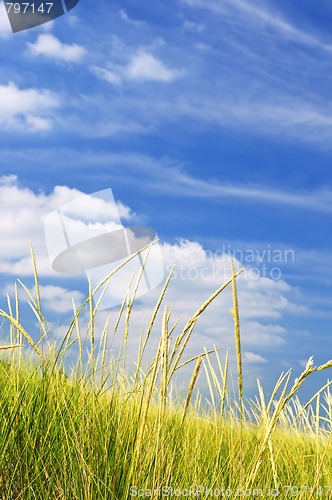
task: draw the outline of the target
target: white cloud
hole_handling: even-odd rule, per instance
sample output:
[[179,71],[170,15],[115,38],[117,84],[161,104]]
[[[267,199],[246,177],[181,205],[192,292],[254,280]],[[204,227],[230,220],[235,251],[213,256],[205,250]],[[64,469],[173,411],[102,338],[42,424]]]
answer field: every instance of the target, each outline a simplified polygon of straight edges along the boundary
[[[70,290],[63,287],[51,285],[43,285],[39,283],[39,289],[42,307],[42,310],[46,310],[53,313],[62,314],[64,313],[73,312],[73,306],[72,301],[73,299],[77,308],[83,301],[85,297],[82,292],[75,290]],[[8,294],[10,298],[14,298],[14,285],[9,284],[2,289],[2,295],[5,296]],[[18,290],[20,303],[26,302],[30,299],[23,289],[19,285]],[[35,300],[37,298],[35,286],[30,291]]]
[[[41,276],[59,276],[51,267],[48,257],[45,240],[43,220],[49,213],[62,205],[83,195],[80,191],[63,186],[56,186],[50,194],[36,193],[19,185],[17,177],[12,175],[0,177],[0,210],[1,214],[0,229],[2,236],[2,244],[0,248],[0,272],[13,275],[17,277],[31,275],[32,269],[29,254],[29,241],[32,241],[38,262],[38,269]],[[107,226],[107,221],[101,217],[110,212],[106,202],[103,204],[97,200],[92,208],[97,218],[99,213],[103,225]],[[122,219],[129,220],[136,215],[128,207],[118,201],[117,208]]]
[[144,49],[140,49],[132,55],[127,65],[112,65],[108,68],[104,68],[97,66],[91,67],[91,71],[97,76],[114,85],[118,85],[125,81],[152,81],[168,83],[173,81],[183,75],[183,71],[169,67],[158,58]]
[[262,364],[267,363],[267,360],[260,355],[249,351],[247,351],[243,353],[243,359],[248,363],[257,363]]
[[46,131],[50,129],[51,127],[50,121],[48,119],[36,116],[30,115],[28,115],[26,119],[28,128],[29,129],[33,131]]
[[[16,176],[9,176],[0,177],[0,209],[2,216],[0,220],[0,229],[2,236],[2,244],[0,248],[0,272],[15,275],[31,275],[32,271],[29,254],[28,241],[32,241],[35,251],[40,275],[60,276],[51,270],[45,246],[43,220],[46,215],[63,204],[82,195],[80,191],[63,186],[57,186],[47,195],[43,193],[36,193],[19,185]],[[170,301],[174,306],[174,311],[180,315],[200,305],[202,296],[211,292],[230,276],[231,255],[214,255],[207,251],[197,242],[180,240],[175,244],[162,243],[162,249],[167,273],[174,263],[176,268],[169,294]],[[279,320],[284,311],[294,311],[292,303],[288,297],[292,289],[284,280],[274,281],[266,276],[252,275],[246,271],[238,280],[242,283],[238,293],[242,303],[245,304],[244,321],[257,323],[259,317],[272,323]],[[131,210],[119,202],[120,212],[130,218]],[[273,336],[283,338],[283,330],[273,330]],[[227,308],[231,307],[231,296],[225,293]],[[99,214],[101,208],[97,202],[94,213]],[[242,264],[237,260],[237,268]]]
[[75,302],[76,306],[82,303],[85,295],[81,292],[73,290],[69,290],[59,286],[41,285],[40,288],[40,292],[41,300],[45,308],[52,312],[59,313],[64,313],[73,311],[72,302],[72,298]]
[[[162,246],[166,270],[170,270],[172,265],[175,265],[174,280],[178,295],[177,300],[171,301],[180,315],[182,310],[192,309],[195,303],[199,307],[199,300],[196,295],[197,291],[201,294],[216,289],[231,276],[231,268],[232,256],[228,254],[212,253],[207,251],[197,242],[192,242],[185,240],[181,240],[175,245],[164,243]],[[291,301],[287,298],[293,289],[282,279],[275,281],[265,274],[253,273],[249,272],[250,268],[248,265],[238,279],[239,285],[239,300],[242,304],[241,315],[243,321],[257,323],[257,318],[272,321],[280,319],[284,311],[291,311]],[[231,308],[231,294],[227,292],[221,296],[226,298],[227,307]],[[283,337],[284,329],[275,330],[273,326],[273,336]],[[243,265],[235,258],[236,268],[239,269]],[[179,297],[183,297],[180,301],[179,307]]]
[[34,43],[27,42],[27,46],[28,44],[30,54],[34,56],[45,56],[54,59],[63,61],[68,62],[78,63],[82,60],[86,53],[86,49],[81,46],[77,44],[66,44],[62,42],[52,34],[48,33],[46,34],[40,34],[37,39],[38,40]]
[[17,87],[14,83],[11,82],[6,85],[0,85],[0,128],[9,129],[17,129],[23,132],[38,132],[50,129],[52,126],[52,118],[50,115],[52,111],[60,106],[60,99],[56,94],[48,90],[35,88],[21,89]]
[[170,82],[177,78],[181,74],[178,70],[170,69],[160,60],[151,54],[144,51],[139,51],[131,60],[125,71],[125,73],[128,79],[141,80],[152,80],[166,82]]

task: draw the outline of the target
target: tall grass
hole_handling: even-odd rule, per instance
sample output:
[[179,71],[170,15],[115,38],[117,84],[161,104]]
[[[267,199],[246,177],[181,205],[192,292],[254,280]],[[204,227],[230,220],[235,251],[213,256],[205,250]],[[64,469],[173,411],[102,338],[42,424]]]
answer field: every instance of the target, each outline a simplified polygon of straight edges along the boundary
[[[106,287],[114,273],[109,276],[93,291],[89,286],[89,296],[78,309],[73,303],[73,319],[60,345],[52,343],[42,307],[37,269],[32,249],[35,295],[21,282],[39,326],[39,339],[35,340],[22,325],[18,290],[15,286],[15,304],[8,298],[8,312],[0,309],[0,315],[10,324],[9,343],[0,348],[6,355],[0,365],[0,498],[4,500],[28,499],[112,499],[180,497],[215,498],[272,497],[305,499],[332,496],[332,456],[330,444],[332,409],[332,400],[328,382],[303,406],[296,394],[309,375],[332,367],[332,360],[315,368],[311,357],[301,375],[290,385],[290,371],[281,375],[268,402],[259,381],[256,400],[245,400],[243,396],[240,330],[236,283],[237,275],[232,266],[232,277],[210,296],[178,332],[178,321],[171,325],[171,311],[162,305],[171,274],[166,281],[146,329],[140,337],[135,373],[125,372],[126,348],[130,331],[130,318],[141,274],[132,283],[134,292],[125,296],[112,332],[108,318],[99,341],[95,331],[95,319],[100,301],[95,304],[93,297],[101,287]],[[199,318],[218,295],[228,286],[232,286],[234,327],[238,373],[238,396],[230,395],[228,388],[228,352],[222,364],[218,349],[203,349],[199,355],[188,359],[186,354],[192,333]],[[180,398],[172,388],[175,375],[189,365],[193,368],[186,395]],[[162,328],[158,344],[153,356],[148,359],[146,355],[158,313],[162,315]],[[209,390],[209,407],[203,406],[201,394],[195,388],[200,373],[205,376]],[[63,368],[63,358],[70,351],[77,352],[76,369],[67,377]],[[114,359],[107,357],[115,335],[122,337],[118,356]],[[90,314],[86,332],[81,330],[80,317],[86,308]],[[33,362],[26,354],[29,349],[34,353]],[[124,332],[118,331],[122,319],[124,323]],[[87,348],[88,360],[82,359]]]

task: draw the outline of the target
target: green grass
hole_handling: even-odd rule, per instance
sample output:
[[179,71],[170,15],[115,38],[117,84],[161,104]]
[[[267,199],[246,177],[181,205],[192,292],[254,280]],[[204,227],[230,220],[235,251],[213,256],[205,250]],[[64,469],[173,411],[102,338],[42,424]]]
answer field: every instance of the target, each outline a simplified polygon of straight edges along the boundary
[[[256,400],[246,401],[242,395],[242,371],[240,333],[235,275],[204,303],[179,333],[177,321],[172,325],[169,309],[164,309],[159,344],[147,365],[145,355],[157,314],[162,312],[162,303],[168,279],[138,348],[136,372],[129,374],[124,369],[125,354],[135,293],[125,299],[113,332],[109,332],[106,323],[102,340],[96,340],[94,323],[98,305],[94,305],[92,298],[96,290],[91,290],[87,302],[74,311],[73,321],[61,345],[52,345],[46,320],[42,312],[37,271],[32,252],[35,279],[36,297],[22,285],[40,325],[40,340],[35,342],[21,323],[18,292],[13,306],[8,298],[8,312],[0,310],[0,315],[10,323],[10,337],[0,369],[0,499],[74,499],[185,498],[274,498],[310,498],[332,498],[332,455],[330,441],[332,402],[328,386],[318,391],[306,405],[301,404],[296,393],[308,376],[332,366],[330,362],[315,368],[311,359],[294,384],[290,386],[290,372],[282,374],[269,401],[265,401],[264,392],[258,383]],[[233,313],[238,372],[239,397],[231,396],[228,390],[228,355],[222,365],[217,349],[205,351],[189,361],[185,355],[191,334],[199,317],[226,286],[233,286]],[[173,376],[192,363],[192,376],[185,395],[181,398],[171,390]],[[195,386],[199,372],[205,375],[210,392],[210,405],[205,407]],[[71,351],[78,353],[75,368],[67,378],[63,369],[63,358]],[[123,338],[118,359],[109,358],[108,354],[113,334]],[[81,332],[80,319],[84,307],[89,309],[90,321],[86,332]],[[122,317],[125,326],[122,334],[118,328]],[[88,349],[88,360],[83,363],[83,353]],[[33,361],[29,361],[29,351],[33,353]]]

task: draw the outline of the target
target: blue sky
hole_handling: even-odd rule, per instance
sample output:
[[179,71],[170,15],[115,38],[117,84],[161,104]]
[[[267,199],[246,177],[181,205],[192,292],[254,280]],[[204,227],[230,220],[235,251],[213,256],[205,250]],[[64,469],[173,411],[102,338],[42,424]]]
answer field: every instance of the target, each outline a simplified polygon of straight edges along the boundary
[[[158,232],[167,269],[172,252],[176,251],[178,267],[197,268],[204,262],[210,269],[210,278],[174,279],[167,300],[174,305],[174,315],[186,317],[220,285],[220,269],[229,268],[230,258],[218,261],[216,252],[234,253],[249,272],[238,281],[247,392],[252,392],[258,376],[268,391],[280,372],[293,366],[295,377],[312,354],[316,364],[331,358],[331,297],[332,133],[331,74],[332,65],[331,6],[324,2],[295,1],[191,0],[147,1],[143,4],[127,0],[90,2],[82,0],[74,10],[50,24],[15,34],[10,33],[4,12],[0,11],[1,70],[0,75],[0,191],[2,246],[0,253],[0,278],[6,292],[17,276],[29,282],[28,242],[31,238],[36,250],[46,302],[55,326],[62,322],[72,295],[79,300],[86,291],[86,284],[52,272],[45,249],[42,217],[61,203],[80,194],[111,188],[115,198],[126,207],[127,223],[152,225]],[[230,297],[226,292],[199,323],[191,348],[193,353],[215,344],[233,351]],[[137,305],[138,323],[148,316],[158,289]],[[262,274],[263,265],[279,268],[278,275]],[[250,279],[249,269],[259,268],[259,279]],[[249,262],[249,255],[263,256],[263,262]],[[279,254],[281,262],[271,262],[271,255]],[[323,374],[314,383],[319,385],[329,374]],[[292,251],[293,259],[285,259],[286,251]]]

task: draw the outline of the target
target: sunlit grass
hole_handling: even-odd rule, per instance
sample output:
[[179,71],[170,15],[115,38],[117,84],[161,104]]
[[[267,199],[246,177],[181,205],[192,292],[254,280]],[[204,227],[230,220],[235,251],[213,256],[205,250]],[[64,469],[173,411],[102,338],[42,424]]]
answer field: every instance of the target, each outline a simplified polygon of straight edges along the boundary
[[[315,394],[306,405],[301,403],[296,393],[308,377],[332,366],[332,361],[315,368],[312,358],[294,383],[290,384],[290,371],[281,375],[268,402],[258,382],[257,399],[247,401],[242,395],[242,370],[240,332],[236,285],[237,272],[210,297],[203,304],[178,332],[178,321],[172,322],[170,310],[162,306],[165,293],[170,281],[168,277],[145,332],[140,336],[135,373],[125,372],[123,362],[130,333],[130,316],[135,298],[135,292],[125,298],[112,332],[108,320],[97,343],[95,332],[95,317],[99,307],[92,299],[97,290],[91,290],[86,301],[78,308],[73,303],[73,319],[60,345],[51,343],[46,319],[42,311],[36,262],[31,248],[35,282],[35,296],[21,283],[39,324],[39,340],[35,342],[22,323],[17,287],[13,305],[8,297],[8,311],[0,310],[0,315],[10,323],[9,341],[1,348],[5,356],[0,364],[0,499],[115,499],[172,497],[221,498],[252,497],[269,498],[278,494],[279,498],[329,498],[332,494],[332,455],[330,446],[332,401],[328,384]],[[238,372],[238,398],[228,392],[228,353],[222,363],[218,349],[202,349],[202,353],[188,360],[186,352],[196,322],[212,301],[228,286],[232,286],[234,327]],[[187,393],[180,398],[172,388],[174,376],[192,364],[192,374],[187,385]],[[157,348],[146,365],[146,354],[158,313],[162,314],[162,327]],[[204,405],[195,388],[199,373],[205,376],[209,390],[209,406]],[[71,351],[77,353],[76,367],[70,375],[64,372],[63,358]],[[122,337],[119,353],[115,359],[108,357],[112,335]],[[80,318],[86,308],[90,314],[86,331],[81,331]],[[83,353],[89,349],[88,360],[83,361]],[[122,334],[119,326],[122,318],[125,326]],[[28,361],[29,348],[34,355],[32,361]],[[113,272],[100,286],[106,286]]]

